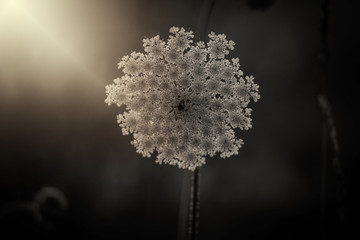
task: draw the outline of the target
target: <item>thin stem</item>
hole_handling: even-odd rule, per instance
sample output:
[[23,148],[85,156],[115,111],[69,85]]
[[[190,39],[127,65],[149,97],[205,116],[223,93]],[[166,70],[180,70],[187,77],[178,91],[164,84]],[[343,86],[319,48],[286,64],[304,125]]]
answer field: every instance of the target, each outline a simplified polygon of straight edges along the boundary
[[326,229],[326,205],[327,205],[326,201],[327,179],[327,135],[327,126],[325,122],[323,122],[322,131],[322,171],[321,192],[321,214],[322,230],[321,235],[322,233],[322,239],[326,238],[325,237]]
[[191,240],[197,240],[198,238],[199,217],[199,210],[200,204],[199,200],[200,190],[199,192],[200,184],[200,172],[199,174],[200,169],[196,168],[193,173],[192,178],[191,193],[190,197],[189,214],[188,235],[188,239]]
[[344,231],[345,223],[344,200],[345,200],[345,181],[342,166],[340,159],[340,149],[339,142],[337,136],[337,132],[334,119],[332,115],[331,107],[329,102],[324,95],[319,95],[319,103],[323,111],[324,118],[323,123],[322,149],[323,153],[323,161],[322,168],[323,166],[322,179],[322,235],[325,240],[327,231],[326,226],[327,208],[326,203],[327,191],[327,182],[328,159],[327,155],[328,147],[328,143],[331,143],[332,153],[331,152],[332,158],[331,166],[336,175],[337,181],[337,188],[336,192],[337,198],[338,216],[341,224],[340,228]]

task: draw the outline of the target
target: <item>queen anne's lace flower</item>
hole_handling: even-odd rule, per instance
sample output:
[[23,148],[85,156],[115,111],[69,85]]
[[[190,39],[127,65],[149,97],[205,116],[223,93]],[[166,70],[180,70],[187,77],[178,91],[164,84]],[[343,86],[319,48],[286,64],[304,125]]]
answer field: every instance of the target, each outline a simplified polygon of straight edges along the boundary
[[117,121],[122,129],[124,135],[133,134],[134,138],[131,144],[135,146],[136,150],[145,157],[150,157],[152,153],[157,153],[156,163],[165,163],[192,170],[204,164],[206,156],[213,156],[218,153],[224,158],[237,154],[243,143],[241,139],[236,138],[234,129],[246,130],[252,127],[251,118],[251,109],[247,107],[252,99],[255,103],[260,97],[258,87],[254,82],[254,76],[243,76],[238,57],[230,60],[225,58],[234,47],[235,43],[227,40],[224,34],[217,35],[212,32],[208,35],[210,39],[208,43],[200,42],[193,44],[193,31],[187,31],[183,28],[172,27],[170,31],[171,35],[167,41],[163,41],[159,36],[143,40],[145,53],[132,52],[129,56],[124,56],[117,66],[126,74],[120,78],[115,79],[113,84],[106,86],[107,97],[105,101],[108,105],[126,106],[126,110],[117,116]]

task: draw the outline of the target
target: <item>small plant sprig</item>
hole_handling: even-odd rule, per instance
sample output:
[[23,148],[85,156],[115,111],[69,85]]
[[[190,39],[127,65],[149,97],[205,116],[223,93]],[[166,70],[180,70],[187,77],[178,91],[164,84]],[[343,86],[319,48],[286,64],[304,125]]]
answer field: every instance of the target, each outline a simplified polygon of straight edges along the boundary
[[161,39],[159,35],[142,41],[145,53],[133,52],[129,55],[123,57],[117,66],[124,72],[124,76],[115,79],[113,84],[106,86],[107,97],[105,101],[108,105],[126,106],[125,110],[117,116],[117,121],[122,129],[124,135],[133,134],[134,140],[130,143],[135,146],[136,150],[145,157],[150,157],[152,153],[157,153],[156,162],[160,164],[164,163],[177,166],[184,169],[194,170],[205,163],[205,157],[217,154],[224,158],[236,155],[243,144],[243,140],[236,137],[234,129],[247,130],[252,127],[251,110],[248,105],[252,99],[255,103],[260,97],[258,85],[254,83],[254,76],[244,76],[237,57],[229,60],[226,57],[236,44],[223,34],[216,35],[213,31],[208,35],[210,40],[206,44],[201,41],[193,43],[194,36],[192,31],[187,31],[183,28],[171,27],[169,39],[165,41]]

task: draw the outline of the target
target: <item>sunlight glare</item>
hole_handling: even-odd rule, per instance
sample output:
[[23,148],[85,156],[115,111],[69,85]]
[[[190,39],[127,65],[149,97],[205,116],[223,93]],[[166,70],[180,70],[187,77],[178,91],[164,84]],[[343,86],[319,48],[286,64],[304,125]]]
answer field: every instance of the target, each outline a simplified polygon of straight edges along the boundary
[[[71,32],[75,32],[76,29],[56,18],[58,13],[66,7],[59,2],[52,1],[42,5],[40,1],[9,0],[4,2],[0,0],[0,51],[2,56],[0,56],[0,62],[4,69],[0,69],[5,73],[10,71],[10,75],[14,69],[6,68],[6,65],[14,66],[14,63],[24,61],[27,63],[29,68],[44,72],[61,67],[69,66],[74,67],[88,77],[88,79],[94,80],[98,79],[86,65],[85,60],[74,37],[64,34],[60,29],[67,29]],[[44,82],[38,82],[41,80],[33,79],[33,80],[52,88],[62,83],[56,81],[56,85],[49,83],[48,79]],[[11,80],[9,76],[7,85],[12,85],[16,82]]]

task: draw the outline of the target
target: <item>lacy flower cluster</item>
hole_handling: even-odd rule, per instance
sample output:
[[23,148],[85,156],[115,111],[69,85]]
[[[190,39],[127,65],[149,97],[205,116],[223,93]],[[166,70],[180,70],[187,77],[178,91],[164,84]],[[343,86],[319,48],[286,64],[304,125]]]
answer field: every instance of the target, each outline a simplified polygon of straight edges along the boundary
[[183,28],[171,27],[168,41],[161,40],[159,35],[152,38],[143,40],[144,53],[134,52],[122,58],[117,67],[125,73],[122,77],[115,79],[113,84],[106,86],[107,97],[105,101],[108,105],[126,106],[125,110],[116,117],[124,135],[133,134],[133,140],[131,144],[135,146],[136,150],[145,157],[150,157],[153,153],[157,155],[156,162],[160,164],[164,163],[191,170],[205,164],[205,157],[217,154],[224,158],[237,154],[243,143],[243,139],[237,139],[234,129],[247,130],[252,127],[251,116],[252,109],[247,107],[252,99],[255,103],[260,97],[258,87],[254,82],[254,76],[244,76],[240,69],[239,58],[234,58],[229,61],[226,57],[234,47],[235,43],[226,39],[224,34],[217,35],[211,31],[209,35],[209,43],[193,42],[194,35],[192,31],[187,31]]

